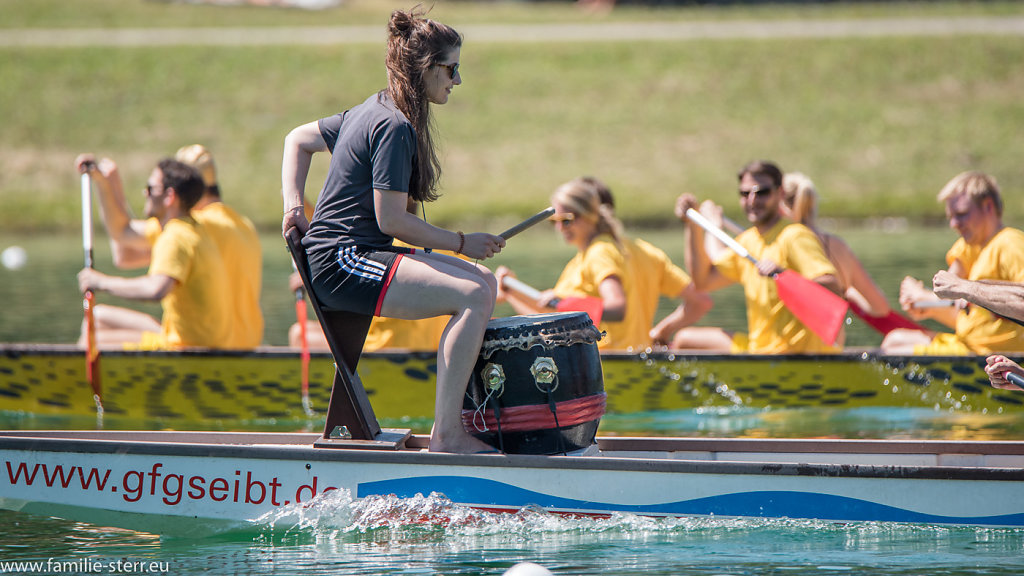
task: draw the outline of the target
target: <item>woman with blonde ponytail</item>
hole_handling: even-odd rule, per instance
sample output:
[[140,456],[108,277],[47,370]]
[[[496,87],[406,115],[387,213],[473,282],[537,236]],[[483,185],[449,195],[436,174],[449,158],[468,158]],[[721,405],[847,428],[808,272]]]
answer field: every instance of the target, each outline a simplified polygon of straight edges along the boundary
[[[632,287],[624,232],[622,226],[610,207],[602,204],[594,187],[584,179],[578,178],[559,186],[551,196],[551,203],[556,212],[551,218],[566,243],[576,246],[578,252],[565,267],[554,288],[542,292],[539,300],[531,300],[514,291],[503,289],[501,280],[506,276],[515,276],[507,267],[499,267],[495,273],[499,281],[499,301],[505,300],[520,314],[550,312],[553,300],[571,297],[596,297],[602,300],[603,312],[600,328],[608,334],[598,343],[601,349],[626,349],[641,344],[630,337],[627,322],[627,293]],[[641,332],[639,339],[646,341],[649,324]]]
[[[789,172],[783,176],[783,199],[780,208],[784,216],[807,227],[817,235],[827,256],[835,266],[842,294],[850,303],[856,313],[866,320],[873,318],[885,318],[892,313],[885,295],[850,248],[839,236],[822,231],[816,223],[818,195],[814,182],[801,172]],[[885,326],[875,327],[886,333]]]
[[[387,88],[345,112],[294,128],[285,139],[282,172],[284,206],[283,231],[295,227],[305,234],[303,244],[308,254],[314,292],[324,307],[392,318],[412,320],[450,315],[438,349],[435,417],[429,450],[472,454],[494,450],[462,429],[461,410],[463,397],[495,303],[496,279],[485,267],[453,257],[430,252],[434,249],[447,249],[476,260],[490,258],[504,247],[504,238],[487,233],[466,233],[440,229],[415,216],[417,203],[434,201],[441,172],[430,130],[430,105],[445,105],[454,87],[461,84],[459,61],[463,38],[451,27],[427,18],[417,11],[394,11],[388,25]],[[304,190],[313,153],[330,151],[330,167],[310,223],[303,214]],[[395,239],[424,249],[394,247]]]

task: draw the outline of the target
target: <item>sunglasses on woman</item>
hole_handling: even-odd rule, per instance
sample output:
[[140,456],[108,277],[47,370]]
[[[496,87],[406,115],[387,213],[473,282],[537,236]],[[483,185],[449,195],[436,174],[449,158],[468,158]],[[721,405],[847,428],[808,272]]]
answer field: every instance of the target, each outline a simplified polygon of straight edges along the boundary
[[449,74],[449,78],[453,80],[458,72],[459,68],[459,64],[458,62],[454,64],[448,64],[438,63],[437,65],[444,68],[448,70]]
[[562,213],[560,214],[555,214],[549,217],[548,220],[555,224],[559,223],[564,224],[572,223],[575,219],[575,214],[571,213]]

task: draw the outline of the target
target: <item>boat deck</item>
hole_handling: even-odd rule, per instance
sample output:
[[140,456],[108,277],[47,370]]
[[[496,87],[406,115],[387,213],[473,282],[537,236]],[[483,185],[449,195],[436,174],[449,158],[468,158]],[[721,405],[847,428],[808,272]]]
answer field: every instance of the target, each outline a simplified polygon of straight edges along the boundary
[[[1024,442],[983,442],[911,440],[777,439],[619,437],[598,437],[596,445],[587,449],[562,455],[498,455],[510,459],[548,460],[557,468],[559,461],[576,460],[598,461],[623,460],[741,463],[754,463],[763,465],[854,466],[914,468],[945,468],[961,470],[1003,468],[1017,471],[1024,479]],[[442,455],[427,452],[429,436],[409,434],[406,430],[385,430],[381,440],[369,441],[352,440],[324,441],[318,433],[299,433],[157,431],[0,431],[0,444],[15,439],[88,443],[138,449],[148,445],[165,449],[176,447],[189,451],[214,448],[248,450],[270,449],[302,452],[305,456],[315,454],[330,460],[332,454],[345,458],[357,453],[389,453],[407,455],[412,453],[458,459],[477,464],[482,460],[492,460],[495,455]]]

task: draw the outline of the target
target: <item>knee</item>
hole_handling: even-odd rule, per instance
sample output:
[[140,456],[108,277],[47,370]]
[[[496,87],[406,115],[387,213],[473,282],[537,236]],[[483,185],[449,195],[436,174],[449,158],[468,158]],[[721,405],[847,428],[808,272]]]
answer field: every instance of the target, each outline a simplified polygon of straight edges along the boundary
[[466,294],[466,303],[468,308],[484,311],[489,315],[493,310],[495,304],[496,294],[496,285],[492,274],[489,280],[482,277],[475,281],[468,294]]
[[477,270],[480,276],[487,285],[493,295],[497,294],[498,283],[496,277],[489,269],[484,266],[477,264]]

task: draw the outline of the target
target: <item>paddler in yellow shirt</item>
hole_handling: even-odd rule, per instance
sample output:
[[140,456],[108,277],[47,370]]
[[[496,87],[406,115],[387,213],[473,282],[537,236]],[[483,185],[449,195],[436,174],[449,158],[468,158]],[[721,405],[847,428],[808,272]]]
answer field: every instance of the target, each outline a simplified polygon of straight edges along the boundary
[[[177,151],[175,159],[191,166],[199,172],[204,184],[203,195],[192,209],[192,217],[203,225],[220,250],[225,267],[224,288],[229,292],[230,334],[219,347],[230,349],[250,349],[259,346],[263,341],[264,321],[260,305],[262,277],[262,253],[258,235],[251,220],[233,209],[222,201],[212,154],[203,146],[197,144],[183,147]],[[163,229],[157,218],[134,219],[126,201],[116,164],[107,158],[97,161],[92,154],[82,154],[76,162],[79,166],[92,165],[90,172],[97,185],[102,216],[108,230],[115,267],[126,269],[150,265],[152,248]]]
[[499,281],[499,301],[505,300],[520,314],[551,312],[553,300],[580,297],[592,299],[601,308],[602,318],[598,328],[607,334],[597,343],[601,350],[641,351],[653,347],[652,326],[659,296],[692,297],[697,304],[673,319],[680,325],[698,320],[710,306],[710,301],[703,301],[688,291],[691,284],[686,273],[672,265],[663,252],[645,242],[631,239],[625,234],[621,222],[614,216],[613,203],[602,202],[599,189],[605,186],[593,178],[578,178],[561,185],[551,197],[551,204],[557,212],[551,217],[566,242],[578,248],[577,254],[567,263],[554,287],[541,293],[537,301],[503,286],[503,278],[514,275],[507,267],[500,267],[494,272]]
[[[764,354],[807,353],[835,353],[840,349],[826,343],[792,314],[781,301],[772,275],[782,269],[792,270],[837,294],[840,290],[835,267],[826,255],[816,234],[801,223],[788,223],[782,219],[780,208],[783,198],[782,185],[783,173],[774,163],[755,160],[738,171],[740,203],[751,226],[735,238],[758,261],[757,265],[738,255],[686,218],[686,210],[698,208],[696,198],[686,193],[679,197],[675,214],[690,227],[687,247],[693,266],[692,274],[698,289],[712,291],[738,282],[743,286],[747,306],[748,334],[731,334],[718,328],[701,328],[701,337],[691,339],[692,346],[715,350]],[[721,208],[706,201],[701,210],[707,218],[721,227],[722,219]]]
[[[152,248],[148,273],[143,276],[128,278],[107,275],[90,268],[83,269],[78,276],[81,291],[106,292],[118,297],[136,300],[160,300],[164,315],[160,323],[147,314],[114,306],[99,305],[94,308],[97,344],[101,347],[121,346],[127,344],[149,349],[193,347],[223,348],[230,335],[230,321],[224,275],[224,264],[217,246],[202,226],[190,216],[190,210],[203,194],[203,183],[197,171],[190,166],[169,158],[161,161],[152,172],[144,190],[146,216],[158,219],[162,230]],[[78,166],[79,170],[96,170],[95,166],[85,163]],[[84,324],[82,342],[87,336]]]
[[[947,183],[938,195],[938,200],[944,204],[950,227],[959,233],[960,237],[947,253],[948,274],[965,280],[998,283],[1024,283],[1024,232],[1004,225],[1002,220],[1003,202],[998,184],[993,176],[971,171],[959,174]],[[949,305],[941,307],[929,307],[929,303],[938,303],[939,297],[915,278],[906,277],[901,284],[900,304],[914,320],[931,318],[955,329],[954,333],[895,330],[883,339],[882,350],[887,353],[902,354],[957,355],[1024,352],[1024,326],[978,305],[966,306],[963,300],[946,301]],[[951,279],[941,275],[938,282],[949,284]]]
[[[629,324],[630,340],[644,343],[633,349],[642,349],[654,346],[668,346],[679,348],[673,341],[673,336],[702,318],[713,306],[713,300],[709,295],[696,289],[689,275],[673,263],[665,252],[642,239],[626,236],[624,240],[635,289],[627,293],[627,317],[625,322]],[[586,175],[579,180],[593,187],[603,205],[615,210],[614,197],[609,187],[600,179]],[[659,301],[662,296],[683,301],[670,314],[652,327],[657,311]],[[646,332],[646,339],[641,335]]]

